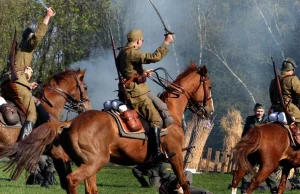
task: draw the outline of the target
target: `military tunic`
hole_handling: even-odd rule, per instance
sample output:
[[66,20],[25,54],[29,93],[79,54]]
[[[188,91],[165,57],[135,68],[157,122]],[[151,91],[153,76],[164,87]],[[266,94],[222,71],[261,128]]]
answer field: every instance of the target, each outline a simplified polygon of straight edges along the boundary
[[266,123],[267,117],[266,118],[265,113],[262,118],[259,120],[260,119],[256,118],[256,115],[248,116],[246,119],[242,135],[242,137],[253,127],[256,125],[264,123]]
[[[281,84],[282,95],[284,100],[287,103],[289,100],[290,102],[287,108],[290,113],[295,119],[295,123],[300,123],[300,111],[298,107],[297,108],[298,102],[298,97],[296,96],[300,95],[300,82],[297,76],[293,75],[287,75],[286,72],[282,72],[280,76],[279,76]],[[276,83],[273,79],[270,85],[270,97],[272,104],[275,104],[275,110],[273,111],[283,111],[283,109],[281,105],[279,105],[279,95],[278,97],[277,92]]]
[[[120,52],[117,59],[117,64],[121,74],[125,79],[129,79],[136,74],[141,75],[145,74],[143,69],[142,64],[146,64],[153,63],[160,61],[168,52],[168,47],[166,44],[162,44],[154,53],[144,53],[140,49],[128,46],[127,44]],[[138,83],[133,80],[126,88],[128,94],[130,98],[131,104],[135,110],[149,122],[151,127],[162,127],[162,120],[158,112],[152,102],[150,98],[146,95],[150,90],[146,83]]]
[[30,67],[32,65],[32,61],[34,50],[43,38],[48,30],[48,26],[42,22],[38,27],[33,36],[28,40],[24,40],[18,45],[15,58],[15,65],[18,77],[20,77],[14,82],[10,82],[10,72],[3,78],[1,82],[1,86],[2,96],[6,99],[11,101],[17,104],[23,111],[23,112],[27,114],[27,120],[35,123],[37,118],[36,112],[36,108],[30,90],[30,82],[26,79],[26,75],[24,71],[26,67]]

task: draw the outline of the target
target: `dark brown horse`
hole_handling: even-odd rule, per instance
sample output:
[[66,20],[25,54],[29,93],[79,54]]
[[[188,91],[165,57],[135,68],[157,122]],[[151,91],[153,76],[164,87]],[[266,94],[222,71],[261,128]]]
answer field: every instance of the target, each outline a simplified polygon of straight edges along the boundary
[[[59,121],[60,118],[65,105],[70,105],[67,107],[72,109],[76,112],[81,112],[85,109],[91,109],[91,105],[89,101],[87,91],[87,87],[84,81],[85,70],[76,69],[78,70],[69,70],[56,74],[49,79],[43,86],[41,91],[39,91],[36,97],[40,100],[46,110],[50,115],[50,121]],[[0,125],[0,152],[4,152],[8,151],[6,146],[15,144],[19,135],[21,128],[6,128]],[[69,161],[69,157],[65,154],[59,144],[57,144],[52,146],[51,155],[54,156],[54,163],[57,168],[61,168],[63,163]],[[60,176],[64,177],[65,173]]]
[[275,123],[271,123],[269,124],[264,124],[253,127],[241,140],[236,146],[235,154],[234,158],[238,165],[239,165],[239,169],[234,173],[232,183],[232,193],[235,194],[236,193],[238,184],[247,172],[252,172],[254,164],[259,164],[260,166],[258,173],[254,177],[251,182],[251,184],[247,191],[247,194],[251,194],[259,185],[262,182],[274,171],[278,168],[279,165],[283,167],[282,172],[281,180],[279,185],[278,192],[280,194],[284,193],[286,181],[291,168],[296,167],[300,165],[300,150],[293,147],[292,148],[291,144],[288,131],[282,125]]
[[[45,128],[49,131],[56,131],[57,128],[64,125],[71,125],[63,130],[59,136],[60,142],[66,152],[79,168],[67,176],[68,188],[68,193],[73,194],[77,193],[76,188],[81,182],[87,179],[91,188],[85,193],[98,193],[96,182],[96,173],[109,162],[124,165],[142,164],[146,162],[150,159],[148,154],[148,142],[144,140],[135,139],[120,137],[117,123],[111,115],[106,112],[91,110],[81,114],[71,121],[63,123],[58,123],[56,129],[54,125],[45,124],[39,127],[41,129]],[[174,119],[174,123],[168,127],[168,134],[162,138],[162,148],[166,153],[170,153],[174,152],[176,155],[170,159],[174,171],[177,176],[185,194],[189,193],[186,179],[183,172],[183,160],[182,149],[184,138],[184,133],[181,127],[182,114],[186,111],[187,105],[200,116],[208,117],[213,111],[213,103],[211,93],[211,84],[208,76],[206,67],[197,68],[195,64],[191,62],[187,70],[177,77],[175,81],[171,86],[178,89],[175,91],[169,91],[162,94],[162,98],[166,103],[171,114]],[[30,169],[34,167],[32,155],[27,156],[20,153],[18,156],[17,166],[21,166],[26,169]],[[35,144],[30,148],[35,152],[39,152],[41,144]],[[19,147],[27,147],[24,144]]]

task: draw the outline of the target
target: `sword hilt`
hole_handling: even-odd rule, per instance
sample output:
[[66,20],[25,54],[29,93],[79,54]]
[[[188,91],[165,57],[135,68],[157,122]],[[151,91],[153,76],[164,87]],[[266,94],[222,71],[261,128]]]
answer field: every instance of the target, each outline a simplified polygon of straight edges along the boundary
[[170,34],[171,35],[175,34],[175,33],[168,30],[169,29],[165,29],[164,28],[165,32],[164,36],[166,36]]
[[48,7],[53,11],[53,15],[51,16],[55,16],[56,14],[56,12],[53,7]]

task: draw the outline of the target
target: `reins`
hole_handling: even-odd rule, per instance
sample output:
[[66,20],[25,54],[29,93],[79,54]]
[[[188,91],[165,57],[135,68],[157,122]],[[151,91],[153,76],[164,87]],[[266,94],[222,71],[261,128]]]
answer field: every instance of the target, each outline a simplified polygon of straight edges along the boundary
[[[172,79],[168,73],[164,68],[161,67],[153,70],[153,74],[148,78],[150,79],[160,86],[166,91],[170,93],[176,95],[174,96],[179,97],[180,94],[184,94],[188,100],[187,110],[188,109],[192,111],[192,112],[196,114],[200,117],[200,113],[206,112],[205,108],[207,101],[211,99],[213,97],[208,97],[208,92],[205,86],[207,79],[206,77],[200,75],[200,79],[198,87],[194,91],[191,95],[188,91],[187,91],[181,86],[177,84],[175,84],[173,79]],[[198,90],[201,85],[202,83],[203,85],[204,96],[203,101],[198,101],[194,100],[193,96],[195,92]],[[165,78],[159,76],[158,72],[156,71],[160,70],[164,72],[165,76]],[[168,78],[170,78],[173,82],[169,82]]]
[[76,82],[76,86],[79,90],[80,94],[80,99],[77,99],[60,89],[56,87],[54,87],[47,85],[43,85],[40,90],[42,95],[42,100],[47,103],[50,107],[54,107],[53,106],[49,100],[45,97],[44,92],[44,86],[57,93],[63,97],[66,101],[66,103],[64,105],[64,109],[68,110],[67,111],[66,121],[68,119],[70,112],[73,112],[78,113],[86,111],[86,109],[84,105],[84,102],[88,102],[90,100],[84,97],[84,84],[81,82],[80,81],[76,73],[73,70],[72,74]]

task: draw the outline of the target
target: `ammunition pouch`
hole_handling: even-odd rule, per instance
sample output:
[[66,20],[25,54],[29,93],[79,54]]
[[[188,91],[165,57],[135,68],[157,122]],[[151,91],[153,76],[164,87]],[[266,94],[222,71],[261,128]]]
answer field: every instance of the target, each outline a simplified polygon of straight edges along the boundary
[[134,82],[138,84],[144,83],[146,82],[146,78],[148,78],[144,75],[134,74],[133,76],[128,79],[124,79],[121,81],[127,88],[130,84],[130,83]]
[[142,75],[137,75],[136,79],[135,77],[135,82],[139,84],[144,83],[145,83],[147,78],[144,74]]

